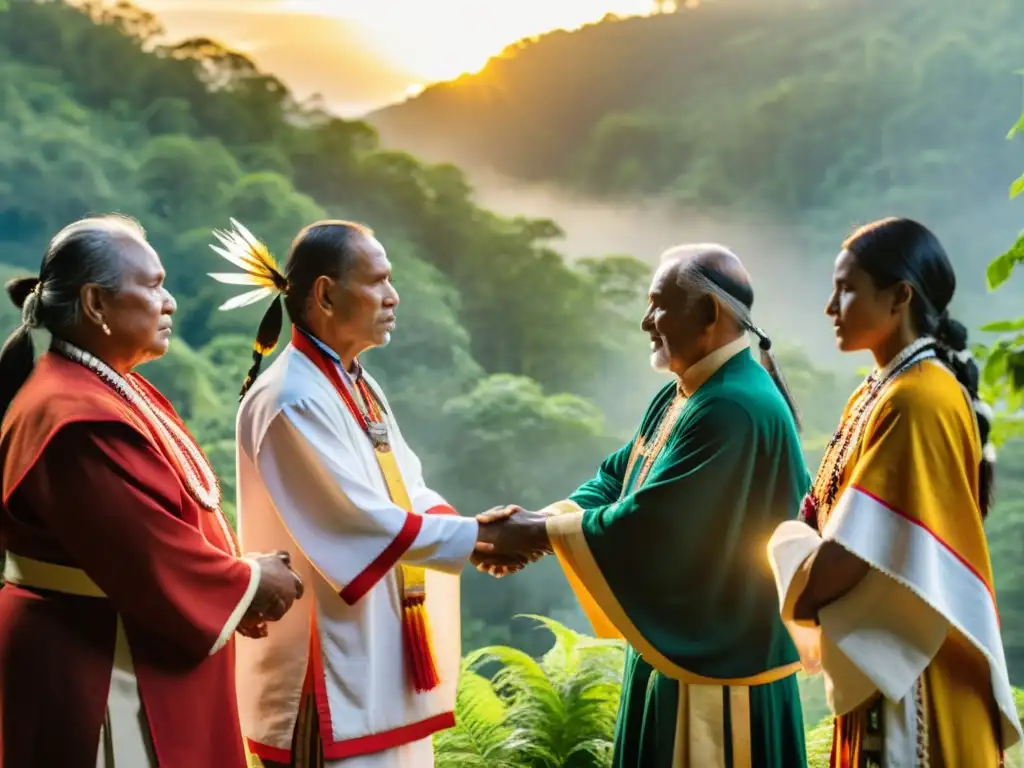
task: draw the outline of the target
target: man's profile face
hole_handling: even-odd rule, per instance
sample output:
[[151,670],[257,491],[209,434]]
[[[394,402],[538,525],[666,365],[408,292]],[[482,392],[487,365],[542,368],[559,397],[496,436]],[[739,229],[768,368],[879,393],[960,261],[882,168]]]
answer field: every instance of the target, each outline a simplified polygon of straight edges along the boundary
[[662,265],[655,274],[649,290],[649,304],[640,327],[651,337],[651,365],[656,371],[667,371],[680,375],[704,356],[705,340],[709,326],[708,307],[709,299],[701,296],[694,290],[679,286],[676,279],[679,262],[671,262]]
[[390,340],[390,335],[395,326],[395,310],[399,303],[399,296],[391,281],[392,267],[381,244],[372,236],[365,234],[355,246],[355,258],[347,274],[343,279],[335,281],[332,290],[332,305],[338,309],[333,316],[337,337],[346,339],[348,343],[366,348],[386,345]]

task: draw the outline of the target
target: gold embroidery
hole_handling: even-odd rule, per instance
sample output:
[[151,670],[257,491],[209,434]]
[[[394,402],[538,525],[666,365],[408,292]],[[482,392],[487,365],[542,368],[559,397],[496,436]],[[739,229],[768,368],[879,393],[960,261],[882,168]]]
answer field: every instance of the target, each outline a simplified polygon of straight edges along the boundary
[[646,438],[640,433],[634,441],[623,479],[623,483],[622,492],[620,496],[624,494],[632,476],[633,469],[638,458],[642,456],[646,456],[647,446]]
[[644,447],[643,455],[644,460],[634,484],[629,485],[630,473],[626,475],[623,485],[622,495],[625,496],[628,491],[637,490],[642,486],[654,463],[668,439],[677,421],[686,402],[686,399],[677,394],[666,410],[659,425],[652,442]]

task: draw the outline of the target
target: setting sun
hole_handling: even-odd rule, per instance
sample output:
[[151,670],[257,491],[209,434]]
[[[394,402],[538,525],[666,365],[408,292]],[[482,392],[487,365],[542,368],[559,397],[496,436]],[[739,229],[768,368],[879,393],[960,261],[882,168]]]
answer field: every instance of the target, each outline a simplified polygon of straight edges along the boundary
[[280,10],[312,13],[342,19],[357,26],[366,37],[366,45],[398,67],[425,82],[451,79],[467,72],[476,72],[484,66],[489,58],[516,41],[559,28],[572,29],[598,20],[609,13],[628,15],[648,13],[652,7],[651,0],[522,0],[514,3],[488,3],[477,0],[437,0],[427,3],[410,0],[380,0],[374,4],[342,0],[280,0]]

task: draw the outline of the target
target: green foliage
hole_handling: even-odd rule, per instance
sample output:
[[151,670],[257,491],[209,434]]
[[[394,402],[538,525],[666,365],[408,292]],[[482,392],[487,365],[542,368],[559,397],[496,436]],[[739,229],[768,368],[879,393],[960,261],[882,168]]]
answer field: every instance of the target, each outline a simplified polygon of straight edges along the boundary
[[723,204],[738,210],[772,208],[803,213],[810,208],[849,211],[851,198],[881,194],[881,205],[906,202],[905,179],[914,178],[913,203],[918,204],[925,182],[917,176],[953,178],[979,191],[999,166],[988,145],[1011,117],[992,103],[1007,105],[1017,90],[1005,62],[1016,53],[1016,30],[1024,18],[1014,0],[987,3],[979,12],[951,0],[908,0],[902,3],[795,0],[767,3],[738,0],[665,16],[611,20],[571,34],[556,31],[509,48],[477,75],[430,87],[410,102],[382,109],[370,117],[388,142],[417,151],[429,151],[466,163],[485,162],[514,177],[558,181],[610,195],[664,193],[703,207]]
[[[444,406],[444,414],[451,428],[437,449],[446,460],[435,469],[438,477],[460,477],[469,465],[475,467],[471,477],[461,477],[460,491],[473,507],[479,507],[484,499],[517,498],[530,509],[543,506],[552,499],[563,497],[575,488],[578,478],[588,476],[605,455],[619,445],[603,439],[603,415],[589,402],[569,394],[547,396],[535,381],[522,377],[495,375],[482,380],[467,394],[452,399]],[[540,467],[549,468],[540,475],[535,470]],[[524,488],[524,478],[530,478],[528,486]]]
[[[549,618],[532,617],[554,635],[554,644],[539,660],[509,647],[482,648],[464,659],[456,706],[456,727],[434,736],[435,759],[439,768],[596,768],[610,764],[623,662],[621,643],[602,641],[575,632]],[[800,684],[807,734],[808,768],[828,768],[832,742],[832,718],[824,701],[821,678],[807,678],[801,674]],[[1024,767],[1024,756],[1019,745],[1007,754],[1007,768]],[[1024,718],[1024,690],[1014,690],[1018,710]],[[493,669],[485,675],[477,671],[488,663]]]
[[[1021,409],[1024,404],[1024,318],[992,322],[981,327],[982,331],[1001,334],[991,346],[979,345],[975,355],[984,361],[982,369],[982,392],[988,402],[996,403],[999,409],[993,432],[993,440],[999,445],[1010,438],[1024,436],[1024,420],[1021,416]],[[1024,260],[1024,231],[1013,245],[988,265],[986,276],[989,291],[998,289],[1008,281],[1017,265]],[[1024,192],[1024,175],[1010,186],[1010,197],[1014,198]],[[1007,136],[1012,140],[1024,127],[1024,111]]]
[[[1017,264],[1024,260],[1024,232],[1015,243],[1006,251],[991,262],[986,271],[986,280],[989,290],[995,290],[1008,280]],[[1001,330],[996,328],[982,330]]]
[[[596,768],[610,763],[615,719],[618,703],[623,655],[621,644],[583,636],[550,619],[532,616],[554,635],[554,645],[538,660],[514,648],[495,646],[480,649],[466,656],[457,703],[457,727],[435,736],[435,751],[438,768],[462,766],[522,766],[532,768]],[[498,667],[485,677],[477,670],[484,666]]]
[[[218,312],[231,290],[205,277],[222,266],[207,245],[231,215],[248,224],[282,260],[298,228],[323,215],[363,220],[375,227],[391,258],[402,301],[393,343],[364,357],[369,370],[381,382],[430,483],[467,515],[509,501],[537,508],[561,497],[594,472],[599,459],[628,439],[660,379],[649,370],[647,345],[639,329],[650,268],[621,253],[567,264],[555,248],[562,231],[550,220],[500,216],[479,207],[463,174],[453,164],[427,164],[404,152],[381,151],[375,131],[364,122],[342,120],[295,101],[281,83],[240,54],[206,38],[157,47],[158,20],[132,5],[15,0],[0,18],[0,250],[0,278],[35,272],[47,240],[62,226],[84,214],[116,209],[140,217],[166,266],[178,309],[170,355],[141,369],[171,398],[209,454],[222,483],[229,513],[234,495],[234,426],[238,390],[250,362],[251,341],[264,307]],[[981,78],[1005,52],[1016,11],[1000,1],[968,14],[944,0],[937,7],[964,28],[956,36],[921,34],[921,45],[863,33],[868,18],[885,25],[903,11],[872,0],[872,14],[857,9],[795,15],[740,8],[739,14],[677,15],[597,25],[576,36],[558,32],[515,51],[487,77],[511,78],[485,111],[473,98],[451,134],[471,125],[470,148],[497,147],[522,176],[561,175],[571,183],[620,194],[636,189],[667,189],[679,199],[728,200],[737,210],[762,208],[765,200],[814,200],[812,219],[848,223],[856,206],[837,202],[838,187],[872,204],[913,197],[928,199],[940,163],[914,152],[933,128],[964,148],[988,132],[1001,81]],[[581,629],[582,617],[552,557],[500,582],[469,570],[464,579],[464,636],[467,649],[500,643],[538,654],[544,640],[516,615],[526,610]],[[1000,501],[991,518],[1001,538],[993,548],[1011,675],[1024,674],[1024,617],[1012,604],[1018,541],[1024,515],[1012,502],[1024,458],[1008,450],[999,470]],[[803,350],[779,344],[778,356],[804,414],[807,460],[815,461],[854,382],[816,366]],[[918,86],[942,79],[986,106],[950,119],[931,90],[918,99]],[[779,29],[795,29],[813,66],[844,68],[817,83],[789,75],[797,48]],[[976,166],[966,148],[951,173],[962,174],[961,193],[971,194],[973,180],[1006,167],[1002,157]],[[0,335],[19,322],[15,309],[0,301]],[[429,89],[426,101],[461,97],[462,85]],[[994,361],[989,387],[1009,383],[1010,351],[1001,370]],[[927,30],[940,11],[919,5],[920,28]],[[903,176],[919,178],[923,193],[888,183]],[[752,66],[740,50],[775,63]],[[880,125],[893,144],[879,153]],[[960,44],[985,33],[984,45]],[[1016,326],[1003,331],[1014,345]]]
[[[168,286],[178,301],[174,341],[167,357],[140,369],[171,399],[209,454],[222,483],[227,511],[234,497],[234,422],[240,388],[263,305],[225,314],[216,309],[232,293],[205,275],[222,267],[209,248],[212,229],[225,227],[232,215],[247,224],[282,259],[299,228],[319,218],[340,217],[370,222],[387,248],[402,298],[393,344],[363,359],[384,387],[409,441],[421,454],[429,482],[467,514],[501,503],[545,504],[570,491],[621,438],[610,435],[636,420],[654,384],[632,375],[627,395],[599,381],[602,373],[622,367],[622,350],[630,350],[647,375],[646,355],[633,338],[649,276],[645,267],[622,256],[570,266],[550,244],[562,234],[553,221],[499,216],[477,206],[464,176],[455,166],[426,164],[405,153],[380,150],[374,130],[362,122],[341,120],[296,102],[283,85],[244,57],[207,38],[159,47],[157,18],[127,3],[15,0],[0,18],[0,244],[8,273],[35,272],[47,240],[61,227],[82,215],[114,209],[140,218],[168,270]],[[552,566],[503,585],[503,598],[492,606],[468,589],[467,609],[476,613],[480,646],[498,639],[530,647],[531,638],[510,621],[524,607],[561,617],[572,603],[560,575],[554,589],[537,582]],[[17,324],[17,311],[0,307],[0,332]],[[606,422],[602,410],[607,404],[614,421]]]
[[369,115],[386,143],[432,158],[496,170],[515,179],[551,183],[586,196],[645,203],[653,198],[682,208],[681,223],[694,211],[709,212],[726,225],[758,217],[785,223],[794,265],[820,268],[852,225],[893,213],[914,216],[935,226],[963,275],[957,300],[981,321],[988,319],[977,259],[1003,246],[1012,213],[990,186],[1016,159],[1012,147],[995,141],[1015,119],[1020,87],[1011,66],[1020,59],[1018,30],[1024,26],[1024,6],[1015,0],[993,0],[978,5],[949,0],[726,0],[667,15],[606,20],[571,33],[555,31],[510,47],[478,74],[431,86],[415,98]]

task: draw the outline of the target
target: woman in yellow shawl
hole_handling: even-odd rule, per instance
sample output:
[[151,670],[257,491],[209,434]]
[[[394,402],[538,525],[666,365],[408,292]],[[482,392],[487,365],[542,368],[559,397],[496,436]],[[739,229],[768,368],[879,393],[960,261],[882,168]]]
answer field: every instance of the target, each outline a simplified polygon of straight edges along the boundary
[[983,520],[989,508],[994,452],[988,441],[990,411],[977,396],[978,369],[966,351],[967,330],[946,311],[955,291],[955,273],[938,239],[923,225],[906,219],[886,219],[859,229],[845,242],[834,267],[834,288],[827,307],[841,351],[871,351],[877,366],[851,397],[802,508],[800,520],[781,524],[769,542],[769,555],[779,591],[782,613],[809,669],[823,671],[830,703],[836,715],[831,765],[836,768],[938,766],[981,768],[1000,765],[1003,751],[1022,737],[1007,673]]

